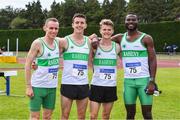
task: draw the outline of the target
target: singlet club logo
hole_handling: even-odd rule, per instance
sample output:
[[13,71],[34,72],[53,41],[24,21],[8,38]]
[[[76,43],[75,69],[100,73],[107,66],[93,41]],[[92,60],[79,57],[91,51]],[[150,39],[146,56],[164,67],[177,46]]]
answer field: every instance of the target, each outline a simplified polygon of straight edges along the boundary
[[123,48],[127,48],[126,47],[125,43],[124,45],[122,45]]
[[50,55],[52,54],[48,53],[48,57],[52,56]]

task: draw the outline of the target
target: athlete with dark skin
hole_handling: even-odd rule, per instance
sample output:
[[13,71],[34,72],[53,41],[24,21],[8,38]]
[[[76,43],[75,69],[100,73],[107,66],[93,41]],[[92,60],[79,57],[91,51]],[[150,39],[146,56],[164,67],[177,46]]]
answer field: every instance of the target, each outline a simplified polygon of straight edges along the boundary
[[[154,86],[155,80],[157,65],[157,63],[155,51],[152,37],[149,35],[145,34],[143,38],[142,36],[141,42],[146,49],[147,51],[147,62],[149,71],[149,81],[147,87],[149,91],[148,91],[147,95],[143,96],[143,97],[147,97],[151,96],[151,98],[148,98],[151,102],[146,104],[141,102],[142,113],[145,120],[146,119],[152,119],[152,94],[154,93],[155,84]],[[135,42],[143,33],[139,31],[138,30],[138,18],[136,14],[134,14],[130,13],[129,15],[128,13],[125,19],[125,26],[127,30],[127,34],[125,37],[125,39],[131,43]],[[127,113],[126,119],[134,119],[136,111],[136,102],[135,104],[136,98],[137,96],[141,97],[138,92],[134,100],[134,102],[130,103],[126,103],[126,97],[128,93],[124,92],[125,105]],[[118,34],[114,36],[113,35],[112,39],[121,45],[121,41],[122,41],[124,35],[122,34]],[[141,78],[136,76],[135,78]],[[139,100],[142,101],[141,99]],[[122,47],[121,48],[122,50]],[[143,99],[145,98],[142,98]]]

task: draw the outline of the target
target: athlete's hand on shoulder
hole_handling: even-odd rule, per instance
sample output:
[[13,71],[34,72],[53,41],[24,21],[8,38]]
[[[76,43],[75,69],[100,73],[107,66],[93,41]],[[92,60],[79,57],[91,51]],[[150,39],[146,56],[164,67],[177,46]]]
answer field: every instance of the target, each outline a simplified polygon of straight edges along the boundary
[[27,86],[26,89],[26,95],[31,98],[32,97],[34,96],[33,89],[32,91],[32,86]]
[[91,41],[95,38],[99,37],[94,33],[88,37]]
[[97,48],[99,44],[99,39],[97,35],[95,34],[93,34],[89,36],[89,38],[91,41],[91,45],[93,49],[97,49]]
[[68,45],[68,41],[64,38],[59,38],[59,48],[63,50],[63,49],[67,49]]

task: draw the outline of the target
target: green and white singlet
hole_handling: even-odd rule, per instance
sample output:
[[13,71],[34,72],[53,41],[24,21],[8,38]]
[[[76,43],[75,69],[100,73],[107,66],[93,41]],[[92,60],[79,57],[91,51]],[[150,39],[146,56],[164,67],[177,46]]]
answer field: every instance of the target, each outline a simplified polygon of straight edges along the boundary
[[47,88],[56,88],[58,84],[58,77],[59,59],[59,49],[58,44],[56,40],[54,40],[54,49],[49,48],[45,42],[42,40],[44,39],[43,37],[38,39],[42,42],[42,52],[41,56],[37,57],[36,59],[36,63],[38,67],[37,70],[34,71],[32,75],[31,81],[31,85],[34,87]]
[[84,43],[82,45],[78,45],[69,37],[71,36],[67,36],[65,37],[68,42],[68,46],[67,50],[63,53],[64,63],[64,67],[62,77],[62,84],[77,85],[84,85],[88,84],[88,63],[90,48],[88,41],[88,37],[84,36]]
[[116,86],[116,81],[117,65],[117,58],[116,47],[116,43],[114,42],[112,42],[112,49],[107,51],[104,50],[99,46],[95,54],[95,56],[93,62],[94,68],[94,72],[93,77],[91,83],[92,85],[101,86],[107,86],[112,87]]
[[121,43],[122,54],[122,58],[124,70],[124,78],[142,78],[151,76],[149,74],[148,56],[147,48],[142,44],[142,41],[143,37],[147,34],[143,33],[142,34],[142,35],[134,41],[129,41],[126,39],[127,35],[127,31],[123,36]]

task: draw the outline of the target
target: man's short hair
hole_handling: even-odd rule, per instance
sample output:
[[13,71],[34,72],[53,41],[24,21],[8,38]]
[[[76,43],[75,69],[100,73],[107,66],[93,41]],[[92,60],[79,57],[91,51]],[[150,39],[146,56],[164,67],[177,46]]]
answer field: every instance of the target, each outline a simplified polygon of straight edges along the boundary
[[50,21],[57,22],[60,22],[55,18],[48,18],[47,20],[46,18],[45,25]]
[[137,17],[137,19],[139,19],[137,14],[134,12],[128,12],[126,16],[125,15],[125,20],[128,15],[133,15]]
[[102,19],[100,23],[99,23],[101,28],[102,25],[108,25],[114,27],[114,23],[109,19]]
[[79,13],[75,13],[72,19],[72,22],[74,22],[74,20],[76,17],[83,18],[84,18],[86,22],[87,18],[86,17],[84,14]]
[[129,14],[133,15],[137,15],[136,16],[138,15],[134,12],[128,12],[127,15],[131,15]]

